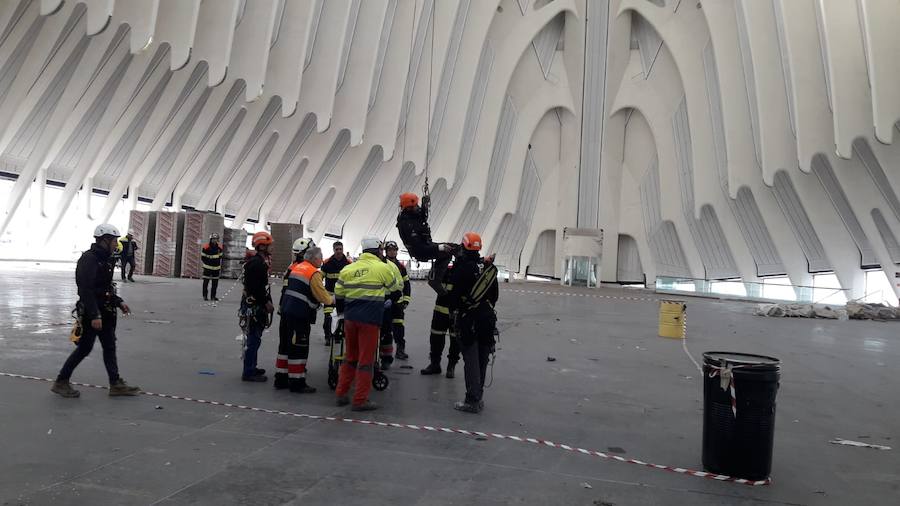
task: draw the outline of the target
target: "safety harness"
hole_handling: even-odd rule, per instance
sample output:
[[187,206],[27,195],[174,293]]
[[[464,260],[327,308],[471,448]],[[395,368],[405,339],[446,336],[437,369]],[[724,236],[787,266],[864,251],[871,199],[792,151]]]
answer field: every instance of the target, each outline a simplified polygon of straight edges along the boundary
[[467,312],[476,308],[484,301],[488,291],[492,284],[497,279],[498,271],[496,266],[492,264],[485,267],[476,281],[469,293],[462,296],[460,303],[463,312]]

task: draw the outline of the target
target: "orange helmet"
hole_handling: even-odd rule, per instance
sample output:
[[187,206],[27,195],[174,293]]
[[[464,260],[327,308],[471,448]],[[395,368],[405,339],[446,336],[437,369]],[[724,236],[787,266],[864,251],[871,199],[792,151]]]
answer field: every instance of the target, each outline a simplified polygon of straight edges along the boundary
[[412,193],[404,193],[400,195],[400,207],[406,209],[404,208],[414,207],[419,204],[419,198],[416,194]]
[[482,240],[480,235],[473,232],[469,232],[463,235],[462,245],[464,249],[471,251],[480,251],[482,247]]
[[255,233],[252,238],[252,244],[254,248],[261,244],[270,245],[273,243],[273,238],[269,233],[264,231],[260,231]]

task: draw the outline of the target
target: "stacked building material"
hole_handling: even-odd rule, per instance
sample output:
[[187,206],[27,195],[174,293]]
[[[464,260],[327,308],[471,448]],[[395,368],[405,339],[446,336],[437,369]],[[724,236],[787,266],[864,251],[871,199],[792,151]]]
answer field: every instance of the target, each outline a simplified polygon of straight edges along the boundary
[[138,248],[135,254],[135,273],[140,274],[151,274],[152,270],[155,242],[156,214],[152,212],[132,210],[130,212],[129,229],[133,234],[134,239],[137,241]]
[[220,244],[224,245],[223,239],[224,231],[224,218],[220,215],[212,213],[186,212],[184,218],[184,231],[181,258],[181,277],[198,278],[202,277],[202,267],[200,255],[203,245],[207,243],[210,235],[214,233],[218,234],[220,238]]
[[286,223],[271,223],[271,232],[274,242],[270,250],[272,256],[271,273],[282,273],[289,267],[293,260],[292,245],[295,240],[303,237],[304,228],[302,224]]
[[184,213],[178,212],[158,211],[156,215],[156,232],[153,262],[153,275],[167,277],[178,277],[180,273],[184,225]]
[[241,276],[242,266],[247,250],[247,232],[242,229],[225,228],[223,236],[224,255],[223,260],[221,278],[236,279]]

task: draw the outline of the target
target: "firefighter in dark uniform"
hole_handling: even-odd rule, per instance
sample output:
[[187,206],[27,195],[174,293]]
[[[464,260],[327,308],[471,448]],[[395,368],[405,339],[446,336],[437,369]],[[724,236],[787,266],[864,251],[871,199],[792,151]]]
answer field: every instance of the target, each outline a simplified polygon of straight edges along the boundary
[[407,269],[397,258],[399,248],[396,242],[392,241],[388,241],[385,245],[385,253],[387,260],[395,264],[399,270],[403,284],[403,294],[400,300],[397,304],[392,306],[390,322],[390,330],[393,340],[396,345],[395,357],[399,360],[408,360],[409,356],[405,353],[405,311],[411,301],[411,284]]
[[[129,231],[124,238],[119,241],[122,246],[122,250],[120,254],[121,266],[121,277],[123,281],[129,281],[134,282],[133,276],[136,264],[135,257],[138,246],[133,237],[133,233]],[[128,272],[126,276],[126,267],[129,267]]]
[[[393,362],[395,352],[393,326],[394,313],[402,300],[402,296],[396,300],[386,301],[385,304],[380,332],[380,361],[382,370],[388,370]],[[399,286],[403,285],[403,275],[400,270],[399,264],[391,261],[386,257],[381,259],[390,269]],[[393,247],[396,248],[396,242]]]
[[496,267],[491,263],[484,263],[479,254],[482,244],[481,238],[478,234],[469,232],[464,235],[462,243],[462,252],[457,257],[450,279],[453,286],[448,296],[451,309],[454,315],[453,326],[457,332],[463,355],[466,390],[465,400],[455,404],[456,410],[478,414],[484,406],[482,398],[487,366],[496,343],[494,339],[497,319],[495,309],[499,294]]
[[278,389],[288,388],[295,393],[313,393],[317,390],[306,383],[306,371],[309,352],[310,327],[314,323],[319,304],[334,304],[334,298],[325,290],[322,273],[318,270],[322,263],[322,250],[315,246],[311,239],[302,238],[295,241],[292,247],[295,259],[285,274],[280,303],[279,345],[274,386]]
[[251,255],[246,261],[243,268],[243,283],[244,287],[241,305],[248,315],[246,344],[244,354],[242,380],[249,382],[266,382],[265,370],[257,367],[257,354],[260,346],[263,332],[271,323],[271,316],[274,310],[269,288],[270,255],[269,249],[273,241],[272,236],[267,232],[261,231],[255,233],[252,238],[252,244],[255,250],[255,254]]
[[103,349],[103,358],[110,384],[109,396],[136,396],[140,391],[139,387],[129,385],[119,376],[116,352],[116,336],[117,310],[121,310],[124,314],[130,314],[130,309],[117,294],[113,281],[115,264],[110,262],[111,257],[117,246],[119,232],[113,225],[101,224],[94,231],[95,243],[78,259],[75,275],[79,298],[76,309],[82,334],[76,343],[76,347],[63,365],[50,391],[65,397],[79,397],[80,392],[72,387],[70,379],[76,367],[90,354],[96,340],[99,340]]
[[[324,262],[321,268],[325,278],[325,287],[327,291],[333,295],[340,271],[352,262],[344,253],[344,248],[342,242],[338,241],[333,243],[333,255]],[[333,304],[324,305],[323,329],[325,337],[325,346],[331,345],[332,333],[332,325],[333,315],[335,308]]]
[[428,223],[428,196],[423,197],[423,206],[419,206],[419,197],[413,193],[405,193],[400,196],[400,212],[397,219],[397,228],[400,236],[410,256],[421,262],[430,261],[435,261],[429,276],[429,285],[439,296],[447,293],[441,284],[457,245],[449,244],[437,244],[433,242],[430,227]]
[[[219,300],[216,295],[221,269],[224,250],[219,243],[219,235],[215,233],[210,235],[208,243],[203,245],[201,252],[201,261],[203,270],[202,275],[202,291],[204,301],[209,300],[208,294],[214,302]],[[211,291],[208,290],[211,281]]]
[[442,287],[447,294],[438,296],[435,301],[430,332],[430,364],[419,372],[423,375],[430,375],[441,374],[441,357],[447,340],[447,336],[449,332],[449,340],[448,361],[446,373],[446,378],[455,378],[455,368],[460,358],[460,349],[455,330],[451,325],[452,312],[449,302],[449,291],[454,288],[450,278],[454,267],[450,267],[445,275]]

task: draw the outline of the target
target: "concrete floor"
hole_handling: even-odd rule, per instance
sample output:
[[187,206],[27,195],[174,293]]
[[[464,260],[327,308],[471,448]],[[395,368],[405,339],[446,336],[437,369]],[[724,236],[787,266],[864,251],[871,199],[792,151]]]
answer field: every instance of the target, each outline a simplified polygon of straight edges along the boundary
[[[696,359],[706,350],[742,351],[777,356],[784,362],[777,418],[773,485],[757,488],[671,473],[530,444],[468,436],[305,419],[147,396],[110,400],[102,390],[84,388],[80,399],[64,399],[50,393],[48,383],[0,376],[0,504],[443,504],[570,504],[605,505],[682,504],[891,504],[900,494],[899,324],[771,319],[752,316],[753,305],[690,299],[687,345]],[[701,444],[701,381],[681,342],[656,337],[656,295],[618,289],[564,290],[555,285],[533,283],[503,284],[499,309],[503,331],[486,410],[480,415],[459,414],[450,406],[464,394],[463,380],[419,376],[418,369],[425,365],[433,294],[418,282],[407,321],[411,369],[392,369],[390,389],[372,396],[384,409],[357,418],[467,429],[545,439],[660,464],[699,469]],[[325,382],[327,356],[320,329],[314,329],[309,379],[321,392],[307,397],[276,391],[268,384],[241,383],[235,288],[216,308],[203,305],[198,281],[141,277],[120,289],[136,314],[119,322],[119,361],[124,378],[151,391],[315,415],[350,415],[349,410],[336,408]],[[67,338],[68,313],[75,299],[72,265],[0,264],[0,371],[53,378],[72,347]],[[106,381],[98,346],[72,379],[98,385]],[[828,444],[835,436],[895,447],[888,452]],[[269,331],[260,350],[261,366],[272,369],[277,335]]]

